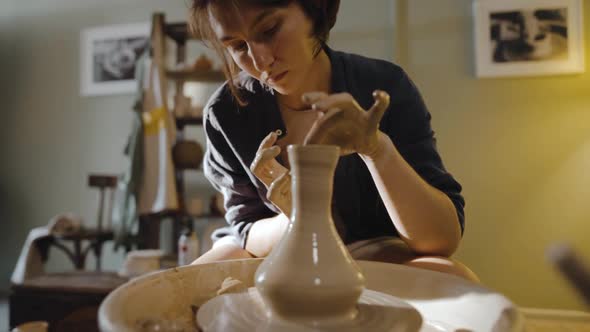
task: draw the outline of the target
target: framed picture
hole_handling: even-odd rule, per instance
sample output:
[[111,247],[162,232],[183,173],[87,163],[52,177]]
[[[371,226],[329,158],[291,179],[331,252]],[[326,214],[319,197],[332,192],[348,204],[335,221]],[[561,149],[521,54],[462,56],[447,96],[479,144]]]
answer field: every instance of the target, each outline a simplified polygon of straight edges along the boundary
[[525,1],[505,0],[475,0],[473,5],[474,17],[475,56],[476,76],[481,77],[526,76],[580,73],[584,71],[583,18],[582,0],[529,0]]
[[139,56],[143,53],[149,43],[150,27],[149,23],[139,23],[137,24],[113,25],[86,29],[81,32],[80,51],[81,61],[81,94],[85,96],[132,93],[136,91],[135,75],[135,66]]

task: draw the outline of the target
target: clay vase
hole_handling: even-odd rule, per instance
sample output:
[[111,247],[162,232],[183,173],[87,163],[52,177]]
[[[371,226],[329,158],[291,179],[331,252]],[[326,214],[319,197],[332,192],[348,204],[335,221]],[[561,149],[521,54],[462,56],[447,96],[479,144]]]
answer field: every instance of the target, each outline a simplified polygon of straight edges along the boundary
[[289,145],[288,152],[291,165],[293,207],[288,228],[282,239],[258,268],[255,275],[255,285],[262,298],[269,317],[316,325],[327,324],[355,318],[357,311],[357,302],[364,288],[365,280],[359,268],[340,239],[333,222],[331,211],[334,172],[339,156],[338,146],[320,145]]

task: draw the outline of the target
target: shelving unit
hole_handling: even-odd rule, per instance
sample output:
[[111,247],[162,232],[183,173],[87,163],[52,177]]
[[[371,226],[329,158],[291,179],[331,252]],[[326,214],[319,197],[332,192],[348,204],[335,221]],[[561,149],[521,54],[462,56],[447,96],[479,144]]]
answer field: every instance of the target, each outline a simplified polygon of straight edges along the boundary
[[194,70],[166,70],[166,77],[169,79],[178,81],[209,82],[219,82],[225,79],[223,72],[215,70],[202,71]]
[[[201,38],[190,34],[187,22],[166,23],[164,13],[154,13],[152,17],[152,26],[151,43],[153,60],[158,69],[159,77],[163,78],[160,83],[160,93],[167,98],[168,94],[168,83],[174,84],[174,94],[183,94],[184,82],[191,82],[222,83],[225,79],[223,72],[218,70],[171,69],[167,67],[165,62],[167,51],[167,40],[173,40],[176,65],[185,64],[187,59],[187,42],[191,40],[197,41]],[[173,229],[174,244],[181,231],[182,223],[188,220],[221,217],[220,215],[209,213],[197,216],[192,216],[186,211],[185,190],[183,169],[175,167],[175,179],[179,206],[177,211],[169,211],[155,215],[143,216],[145,222],[140,222],[139,236],[144,243],[143,248],[159,248],[159,238],[160,220],[164,218],[174,218]],[[202,117],[187,116],[175,118],[177,130],[176,143],[185,139],[185,127],[190,126],[202,126]]]
[[177,117],[176,120],[176,125],[179,130],[181,130],[186,126],[198,126],[202,124],[203,118],[201,117],[192,117],[186,116],[188,117]]

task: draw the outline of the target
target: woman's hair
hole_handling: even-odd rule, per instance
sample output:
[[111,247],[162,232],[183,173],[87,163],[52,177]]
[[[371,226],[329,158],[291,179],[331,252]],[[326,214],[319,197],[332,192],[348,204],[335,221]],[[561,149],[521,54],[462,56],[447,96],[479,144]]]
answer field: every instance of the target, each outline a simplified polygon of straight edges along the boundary
[[234,10],[238,10],[238,5],[242,5],[266,7],[285,7],[293,2],[297,2],[301,7],[306,15],[310,18],[313,24],[312,36],[316,39],[316,43],[314,46],[314,56],[318,55],[328,39],[329,33],[336,21],[337,12],[339,8],[340,0],[193,0],[190,15],[190,20],[189,25],[192,33],[199,36],[204,41],[206,45],[214,49],[222,61],[223,65],[223,70],[229,85],[232,94],[241,106],[245,104],[234,84],[233,77],[237,75],[240,70],[216,36],[210,24],[209,15],[209,6],[214,4],[226,7],[233,7]]

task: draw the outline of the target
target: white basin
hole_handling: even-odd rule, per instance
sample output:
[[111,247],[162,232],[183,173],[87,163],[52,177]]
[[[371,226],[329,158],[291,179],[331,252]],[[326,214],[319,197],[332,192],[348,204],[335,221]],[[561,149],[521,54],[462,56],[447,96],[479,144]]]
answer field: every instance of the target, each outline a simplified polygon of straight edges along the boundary
[[[451,275],[401,265],[364,261],[358,262],[366,278],[368,289],[392,295],[405,301],[416,308],[422,316],[424,324],[421,331],[523,331],[523,320],[515,305],[504,296],[482,286]],[[191,306],[199,306],[215,296],[224,278],[231,277],[243,281],[248,288],[254,286],[254,274],[262,259],[244,259],[208,264],[181,267],[154,273],[134,279],[116,289],[102,302],[99,313],[99,325],[102,332],[115,332],[142,331],[147,322],[161,322],[187,326],[193,321],[194,315]]]

